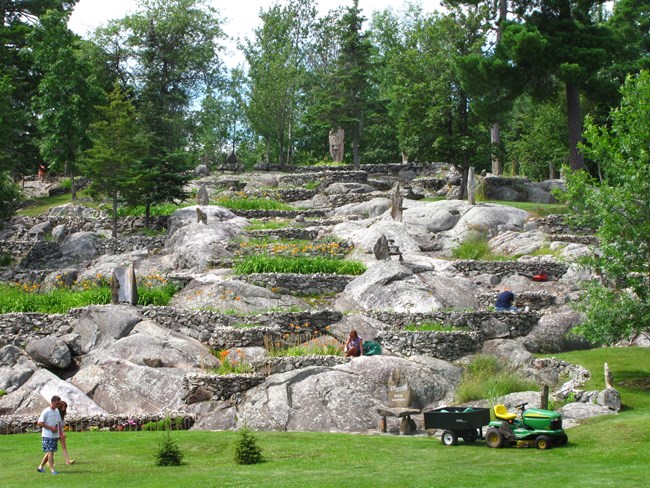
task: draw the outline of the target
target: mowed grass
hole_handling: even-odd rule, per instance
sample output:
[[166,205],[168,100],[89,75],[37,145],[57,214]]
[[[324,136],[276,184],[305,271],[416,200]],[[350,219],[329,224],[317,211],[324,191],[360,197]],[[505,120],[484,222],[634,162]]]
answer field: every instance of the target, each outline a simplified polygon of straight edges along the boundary
[[233,432],[172,432],[185,455],[185,464],[179,467],[155,467],[153,454],[162,436],[161,432],[93,432],[68,434],[69,454],[78,461],[72,466],[65,466],[58,451],[56,460],[62,475],[39,474],[35,469],[41,454],[39,434],[0,436],[1,487],[170,487],[372,487],[481,487],[516,487],[525,486],[562,487],[646,487],[650,462],[650,394],[636,386],[650,379],[650,351],[637,348],[622,349],[601,349],[556,355],[590,367],[594,376],[592,388],[602,383],[602,359],[606,358],[621,392],[625,407],[621,414],[601,417],[569,430],[569,445],[545,451],[534,449],[489,449],[480,441],[473,445],[443,446],[438,439],[419,436],[261,432],[255,433],[266,460],[260,465],[240,466],[234,463],[232,447],[237,435]]

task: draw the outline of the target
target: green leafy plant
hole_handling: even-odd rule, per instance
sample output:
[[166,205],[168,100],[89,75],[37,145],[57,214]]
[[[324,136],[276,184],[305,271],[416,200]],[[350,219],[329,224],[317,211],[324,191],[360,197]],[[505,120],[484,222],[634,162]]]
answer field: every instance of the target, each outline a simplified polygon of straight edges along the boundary
[[231,351],[229,350],[223,350],[217,352],[213,351],[213,354],[219,358],[221,365],[216,369],[211,371],[216,375],[239,374],[249,374],[254,372],[252,366],[246,361],[244,352],[239,349],[236,349],[237,359],[230,359]]
[[359,275],[364,273],[366,269],[365,265],[359,262],[343,260],[331,259],[323,257],[299,257],[295,258],[283,257],[255,256],[250,256],[243,259],[235,264],[234,271],[239,274],[268,273],[286,273],[309,274],[324,273],[328,274]]
[[163,437],[155,454],[156,466],[181,466],[184,456],[176,440],[172,438],[170,431],[166,430],[163,435]]
[[488,399],[492,400],[510,393],[521,391],[539,390],[538,385],[533,381],[527,380],[501,363],[495,356],[477,355],[472,360],[464,369],[462,377],[456,392],[456,402],[463,403],[475,400]]
[[166,417],[168,418],[157,421],[152,421],[144,423],[141,430],[148,431],[183,430],[185,425],[183,417],[174,417],[176,418]]
[[13,260],[11,255],[7,253],[4,253],[0,254],[0,266],[3,267],[10,266]]
[[244,465],[248,465],[260,463],[263,459],[261,446],[259,446],[256,438],[248,427],[245,426],[238,431],[238,435],[234,443],[234,459],[237,464]]
[[290,221],[276,221],[278,220],[271,221],[263,221],[252,219],[249,225],[245,227],[244,231],[267,230],[275,230],[285,228],[290,225]]
[[447,326],[438,322],[433,323],[409,324],[404,327],[404,330],[409,331],[438,331],[443,332],[460,331],[465,330],[460,328]]
[[0,396],[2,396],[6,395],[6,390],[2,389],[0,389]]
[[491,249],[488,243],[488,239],[486,235],[482,233],[472,233],[462,242],[458,246],[452,250],[452,256],[457,259],[486,260],[506,260],[513,259],[515,258],[496,254],[493,254]]

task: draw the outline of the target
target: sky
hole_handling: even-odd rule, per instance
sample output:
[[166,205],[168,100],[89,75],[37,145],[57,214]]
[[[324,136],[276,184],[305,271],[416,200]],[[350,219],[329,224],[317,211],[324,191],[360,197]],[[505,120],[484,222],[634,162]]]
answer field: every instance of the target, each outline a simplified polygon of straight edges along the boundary
[[[112,19],[118,19],[135,10],[137,0],[80,0],[75,7],[69,23],[70,29],[83,36],[90,31]],[[251,36],[252,31],[258,24],[258,14],[261,8],[266,9],[275,3],[275,0],[211,0],[212,5],[221,12],[222,16],[229,19],[224,28],[227,35],[233,37]],[[369,19],[373,11],[391,7],[395,10],[399,10],[406,4],[408,0],[360,0],[359,5],[365,16]],[[352,4],[352,0],[318,0],[319,13],[322,14],[339,6],[348,6]],[[439,1],[435,0],[424,0],[420,2],[426,12],[430,12],[438,7]],[[418,3],[417,0],[411,3]]]

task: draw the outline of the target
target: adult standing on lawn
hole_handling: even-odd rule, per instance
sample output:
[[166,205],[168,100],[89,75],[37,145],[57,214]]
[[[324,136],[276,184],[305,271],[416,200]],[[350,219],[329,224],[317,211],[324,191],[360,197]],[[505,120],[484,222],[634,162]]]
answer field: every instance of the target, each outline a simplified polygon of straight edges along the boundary
[[59,437],[59,431],[61,420],[61,416],[57,408],[61,399],[56,395],[51,398],[50,406],[44,409],[38,419],[37,425],[42,428],[42,449],[45,454],[37,469],[38,472],[44,472],[44,465],[47,463],[53,476],[59,474],[54,468],[54,452],[56,451]]

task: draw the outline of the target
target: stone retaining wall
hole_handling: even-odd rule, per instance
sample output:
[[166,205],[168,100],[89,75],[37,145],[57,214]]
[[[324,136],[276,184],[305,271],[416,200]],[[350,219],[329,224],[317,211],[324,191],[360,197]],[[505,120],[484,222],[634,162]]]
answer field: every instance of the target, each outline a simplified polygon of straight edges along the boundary
[[348,284],[358,276],[346,275],[324,274],[323,273],[304,275],[306,274],[284,273],[261,273],[259,274],[237,275],[236,279],[258,286],[267,288],[278,294],[287,294],[299,296],[308,296],[338,293],[342,292]]
[[252,238],[264,238],[273,237],[279,240],[304,240],[315,241],[319,232],[319,228],[303,228],[285,227],[287,228],[275,229],[267,229],[251,231],[247,231],[247,235]]
[[0,347],[10,344],[20,347],[24,347],[32,340],[42,338],[54,334],[58,334],[62,335],[68,333],[71,328],[71,322],[80,316],[83,308],[71,310],[68,314],[17,313],[0,314]]
[[367,183],[368,175],[367,171],[335,171],[325,170],[325,171],[285,174],[279,177],[279,184],[299,187],[311,183],[318,182],[325,187],[335,183]]
[[460,272],[466,275],[495,274],[501,277],[516,274],[520,274],[532,276],[538,273],[543,269],[548,275],[550,279],[559,278],[567,272],[568,268],[567,264],[556,262],[520,261],[458,260],[453,262],[453,266]]
[[259,210],[230,210],[236,215],[248,219],[279,218],[294,219],[298,216],[301,216],[305,218],[322,218],[326,216],[327,212],[326,210],[263,210],[257,209]]
[[319,367],[332,367],[349,362],[352,358],[349,357],[337,356],[311,355],[309,356],[275,357],[262,357],[254,359],[250,363],[254,371],[265,375],[278,374],[283,373],[297,369],[314,366]]
[[[522,308],[528,306],[532,310],[538,310],[552,306],[556,304],[557,300],[556,296],[545,291],[534,292],[528,291],[527,292],[517,293],[515,297],[516,306]],[[481,294],[476,297],[482,307],[493,307],[496,301],[499,291]]]
[[572,227],[567,224],[563,215],[553,214],[543,217],[530,219],[530,222],[534,223],[542,232],[549,234],[567,234],[572,235],[576,234],[587,235],[594,235],[595,229],[587,227]]
[[429,331],[425,332],[389,331],[382,335],[379,341],[383,349],[390,353],[407,356],[418,355],[423,355],[449,361],[455,360],[477,351],[481,347],[480,334],[473,332],[445,332]]
[[[64,225],[66,235],[82,231],[96,232],[100,230],[107,231],[112,231],[113,223],[112,219],[104,215],[91,215],[83,217],[75,217],[44,214],[31,217],[23,216],[13,217],[10,221],[12,240],[42,240],[42,235],[28,232],[37,225],[49,222],[53,228],[59,225]],[[138,217],[129,216],[119,218],[117,222],[118,232],[120,236],[132,235],[145,229],[145,217]],[[151,216],[149,228],[156,231],[163,231],[167,226],[168,216]]]
[[[266,314],[243,316],[227,315],[209,311],[183,310],[172,307],[162,307],[149,306],[141,308],[143,319],[151,319],[161,325],[206,343],[211,342],[223,349],[248,346],[246,340],[251,340],[254,345],[264,346],[264,337],[281,338],[286,334],[301,334],[305,336],[326,335],[329,326],[341,320],[342,314],[334,311],[294,312],[285,313],[275,312]],[[14,313],[0,315],[0,346],[12,344],[22,348],[32,340],[54,334],[63,335],[72,330],[73,323],[85,309],[77,308],[66,314]],[[218,333],[222,333],[224,337],[218,339]]]
[[239,374],[221,375],[194,373],[189,373],[183,379],[182,387],[183,389],[183,398],[186,404],[191,404],[204,401],[216,400],[221,401],[228,400],[264,382],[266,377],[261,374]]
[[432,192],[436,192],[445,187],[448,183],[446,179],[430,177],[424,177],[413,180],[413,184],[421,187]]
[[220,349],[229,349],[233,347],[264,346],[264,337],[282,337],[286,334],[298,333],[310,336],[327,334],[329,326],[341,320],[343,314],[332,311],[321,311],[291,312],[287,313],[275,312],[257,315],[233,316],[210,311],[190,310],[184,310],[173,307],[151,307],[143,307],[143,316],[154,321],[163,326],[179,332],[211,345]]
[[[70,430],[78,432],[96,429],[101,430],[122,431],[141,430],[143,425],[150,422],[159,422],[164,420],[181,418],[180,427],[185,430],[191,428],[196,421],[196,416],[192,414],[171,412],[165,414],[105,415],[77,417],[70,415],[66,416],[66,425]],[[0,434],[15,434],[40,432],[41,428],[37,426],[38,416],[1,415],[0,420]]]

